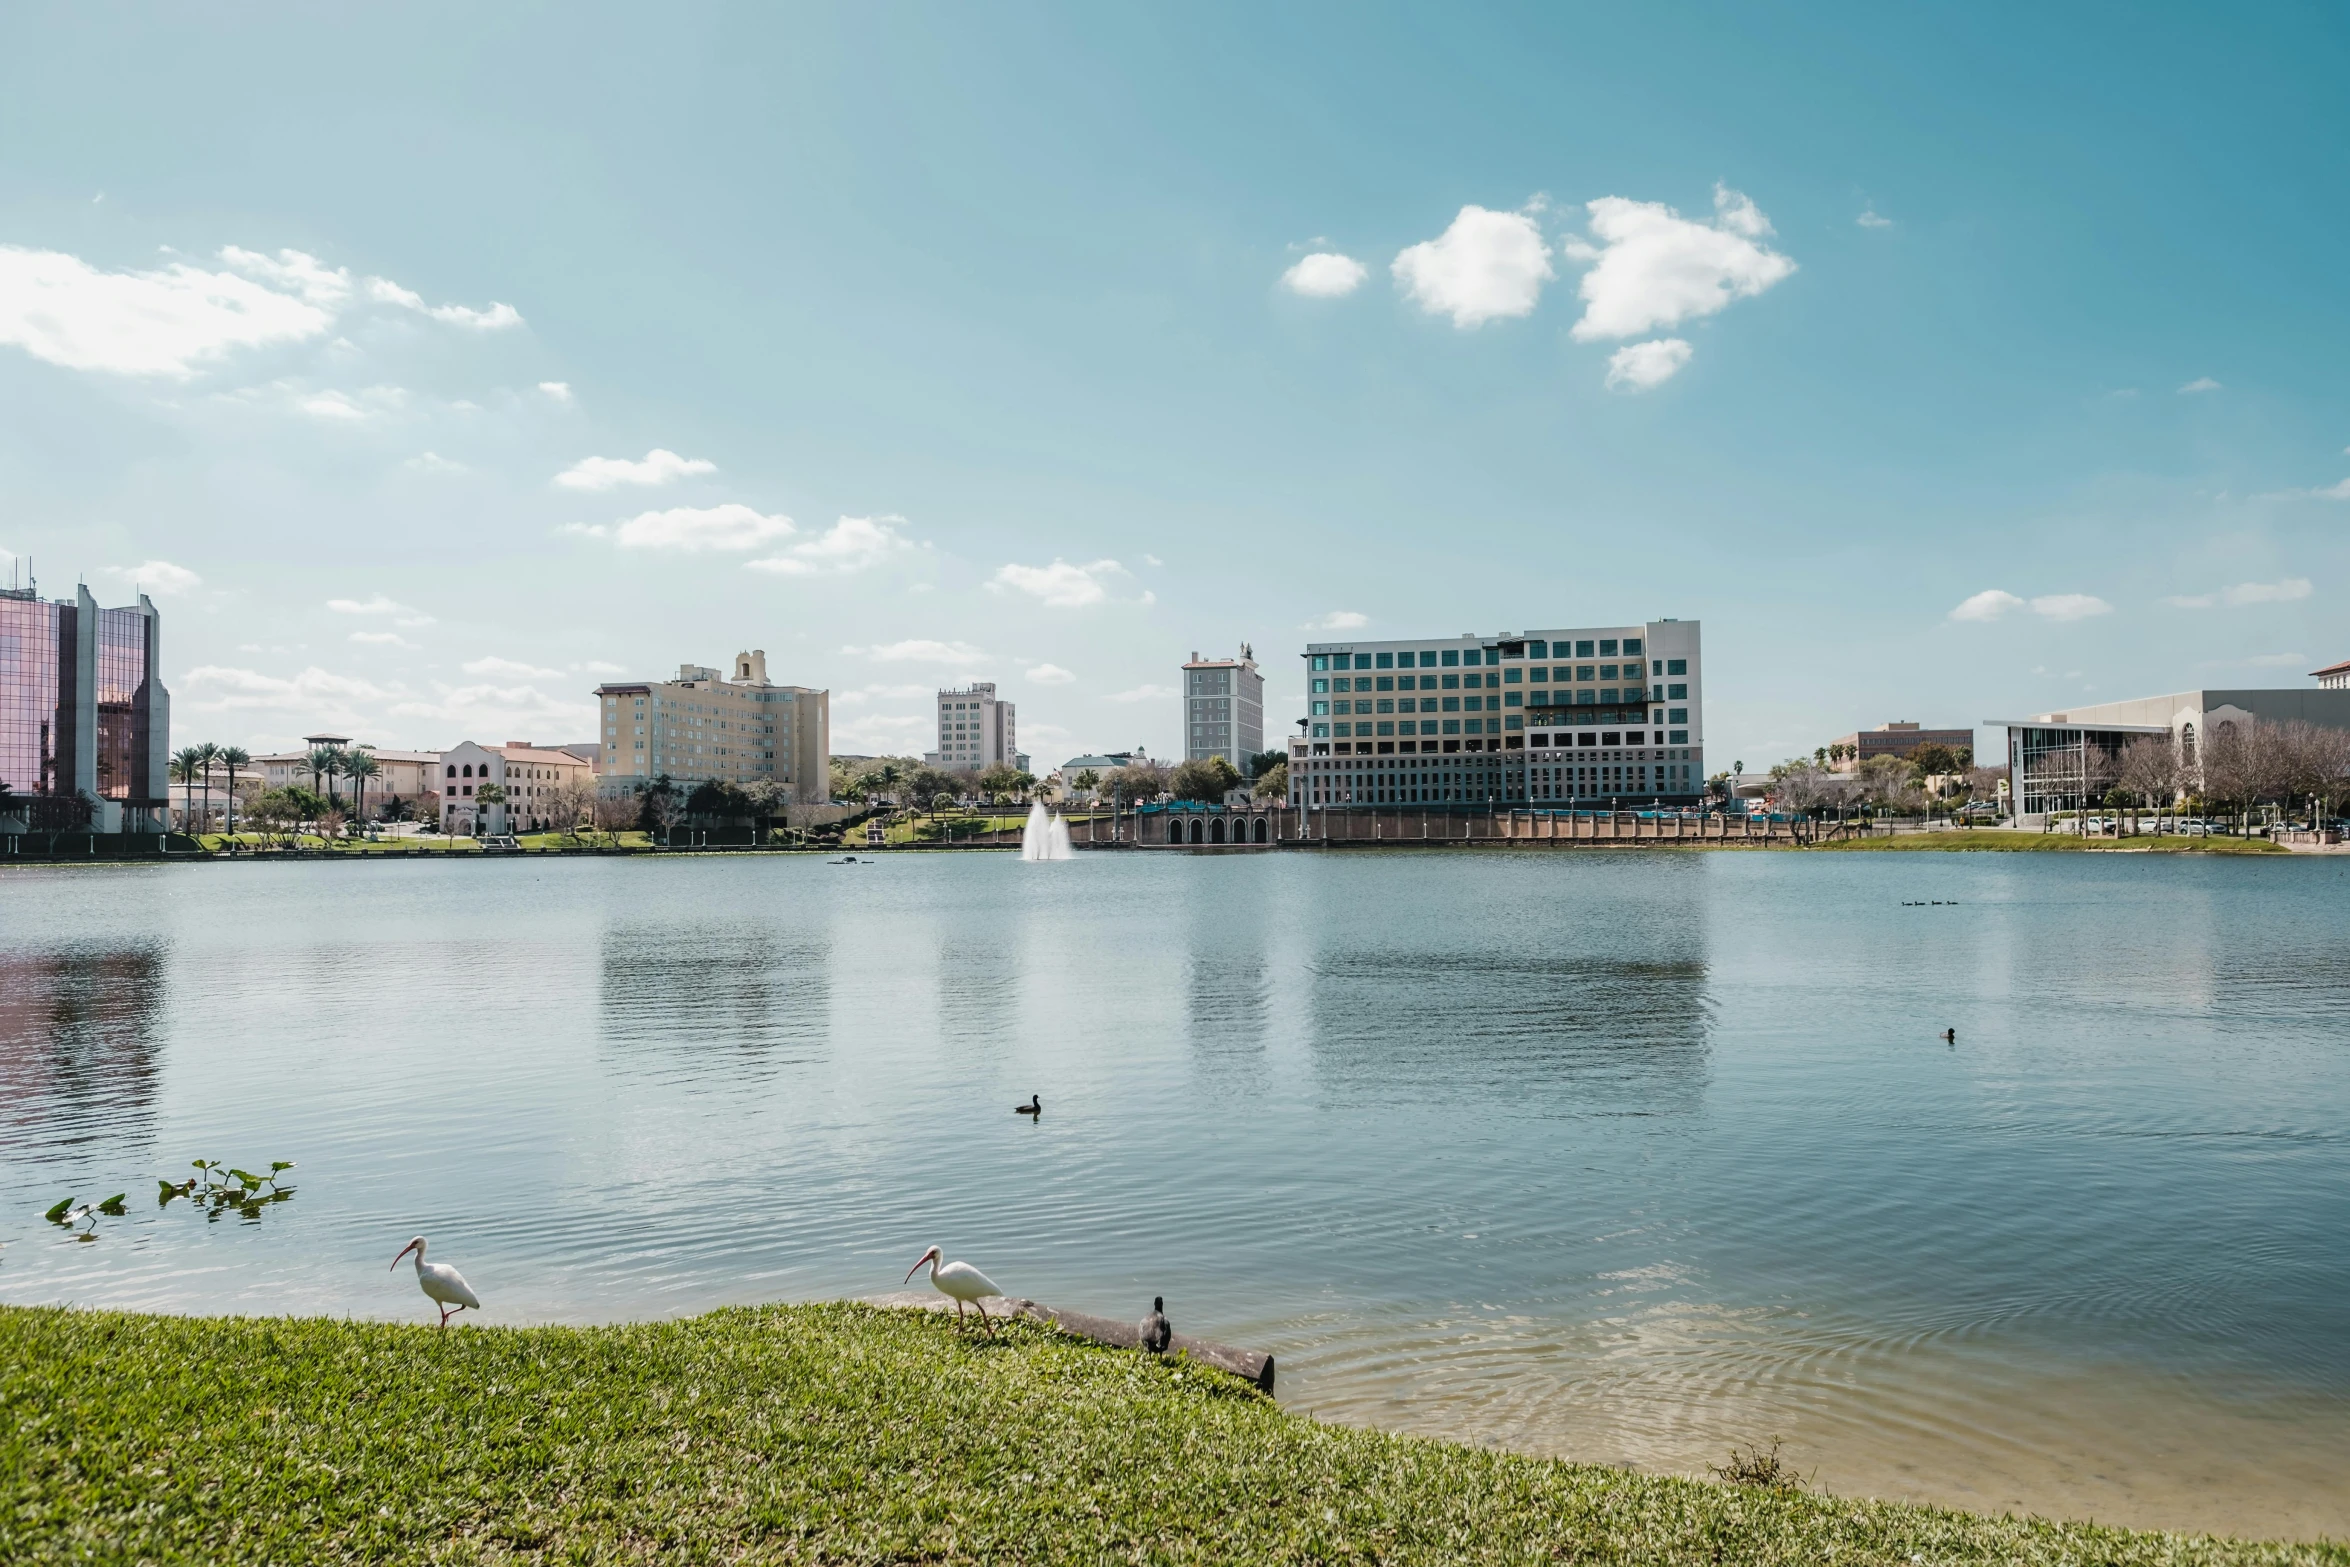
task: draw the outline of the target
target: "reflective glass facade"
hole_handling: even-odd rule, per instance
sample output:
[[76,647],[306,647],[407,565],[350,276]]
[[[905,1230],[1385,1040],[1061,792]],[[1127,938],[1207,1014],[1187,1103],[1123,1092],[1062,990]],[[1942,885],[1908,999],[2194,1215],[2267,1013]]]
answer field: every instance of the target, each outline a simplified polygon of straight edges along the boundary
[[100,831],[153,830],[168,800],[169,699],[157,675],[160,618],[144,596],[137,606],[102,610],[85,588],[72,600],[43,602],[30,591],[0,590],[0,778],[19,796],[84,796],[102,805]]
[[[71,605],[46,603],[29,596],[0,595],[0,779],[17,795],[57,793],[60,777],[59,736],[70,731],[73,702],[70,681],[72,668]],[[63,773],[70,793],[70,757]]]

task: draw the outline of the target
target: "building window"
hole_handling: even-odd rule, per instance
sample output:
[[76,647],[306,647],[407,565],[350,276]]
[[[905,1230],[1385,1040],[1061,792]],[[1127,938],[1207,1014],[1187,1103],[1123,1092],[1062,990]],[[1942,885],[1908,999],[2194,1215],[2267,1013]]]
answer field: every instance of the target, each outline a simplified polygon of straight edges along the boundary
[[1688,720],[1688,710],[1684,708],[1675,708],[1670,710],[1669,722],[1679,724],[1686,724]]
[[1623,646],[1623,652],[1627,655],[1638,655],[1642,653],[1643,649],[1642,639],[1624,639]]
[[1670,684],[1667,694],[1670,700],[1687,700],[1687,687],[1685,683]]
[[1681,675],[1686,673],[1687,660],[1683,659],[1673,659],[1667,661],[1666,673],[1673,675]]
[[[1460,654],[1458,649],[1442,650],[1441,657],[1441,663],[1445,666],[1454,666],[1460,663]],[[1450,682],[1450,677],[1448,677],[1448,685]]]

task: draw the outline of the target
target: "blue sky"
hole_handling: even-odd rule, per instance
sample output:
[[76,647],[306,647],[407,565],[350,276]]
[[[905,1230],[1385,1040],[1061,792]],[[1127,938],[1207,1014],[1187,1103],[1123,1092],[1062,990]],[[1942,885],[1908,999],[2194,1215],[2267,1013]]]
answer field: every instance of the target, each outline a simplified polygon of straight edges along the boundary
[[2350,165],[2350,23],[2326,8],[1529,8],[1177,7],[309,8],[11,8],[0,32],[0,551],[34,557],[45,592],[158,593],[180,738],[277,745],[324,725],[393,745],[587,737],[592,684],[766,647],[776,677],[831,688],[837,751],[921,750],[937,683],[997,679],[1039,764],[1090,748],[1176,748],[1175,665],[1252,641],[1283,722],[1302,712],[1295,652],[1330,623],[1398,637],[1675,616],[1705,622],[1712,765],[1761,764],[1892,717],[1938,724],[2203,684],[2291,684],[2350,651],[2340,609],[2350,505],[2342,170]]

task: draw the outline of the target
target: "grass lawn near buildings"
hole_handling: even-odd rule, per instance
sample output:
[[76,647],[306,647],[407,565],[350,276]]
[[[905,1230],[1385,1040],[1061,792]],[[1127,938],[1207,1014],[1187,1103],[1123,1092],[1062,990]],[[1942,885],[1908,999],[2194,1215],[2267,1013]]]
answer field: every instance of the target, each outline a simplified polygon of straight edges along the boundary
[[2019,1519],[1638,1474],[1313,1422],[1217,1372],[1088,1345],[1022,1321],[990,1340],[940,1314],[837,1304],[730,1309],[694,1319],[596,1328],[433,1328],[319,1319],[215,1319],[0,1307],[0,1559],[15,1564],[103,1561],[312,1562],[1459,1562],[2188,1564],[2350,1562],[2343,1547],[2255,1544]]
[[[417,835],[388,836],[374,839],[348,838],[330,842],[317,834],[302,834],[289,838],[242,832],[234,834],[201,834],[197,840],[210,852],[226,854],[232,842],[242,850],[264,851],[290,847],[309,851],[330,850],[335,853],[368,854],[401,851],[468,854],[481,852],[480,842],[467,836]],[[517,841],[524,850],[551,851],[569,848],[606,847],[643,848],[652,846],[651,836],[638,830],[615,833],[583,833],[575,836],[559,833],[521,835]]]
[[2073,834],[2024,832],[2007,829],[1978,828],[1918,833],[1807,845],[1805,851],[1838,852],[2135,852],[2238,854],[2290,854],[2290,850],[2268,840],[2176,835],[2143,835],[2119,838],[2081,837]]

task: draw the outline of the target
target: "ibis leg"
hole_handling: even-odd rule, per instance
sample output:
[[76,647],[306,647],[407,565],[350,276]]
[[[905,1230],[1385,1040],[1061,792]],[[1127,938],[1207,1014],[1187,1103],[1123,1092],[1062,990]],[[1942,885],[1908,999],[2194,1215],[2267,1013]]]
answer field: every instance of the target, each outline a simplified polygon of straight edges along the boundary
[[995,1331],[982,1303],[974,1299],[972,1303],[973,1307],[978,1313],[987,1332],[993,1337]]

